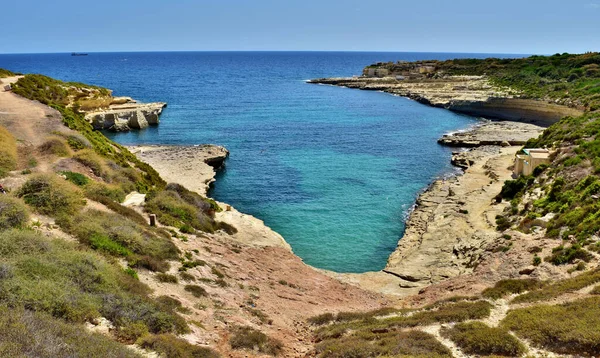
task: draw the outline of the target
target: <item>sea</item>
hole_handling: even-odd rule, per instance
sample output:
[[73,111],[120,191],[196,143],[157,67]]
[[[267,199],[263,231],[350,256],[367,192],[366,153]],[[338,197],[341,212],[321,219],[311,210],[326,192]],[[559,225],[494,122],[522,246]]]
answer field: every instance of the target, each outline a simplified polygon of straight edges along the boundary
[[305,81],[312,78],[359,75],[364,67],[375,62],[462,58],[519,57],[523,55],[443,53],[322,52],[137,52],[133,53],[91,53],[87,56],[72,56],[68,53],[46,54],[0,54],[0,67],[23,73],[39,73],[66,81],[76,81],[107,87],[117,96],[130,96],[139,101],[163,101],[168,103],[158,126],[126,133],[105,133],[112,139],[124,145],[151,144],[193,145],[207,143],[222,145],[229,149],[230,156],[209,195],[261,220],[285,238],[295,253],[309,265],[338,272],[358,273],[381,270],[403,234],[406,220],[418,195],[435,179],[457,173],[450,163],[452,149],[437,145],[437,139],[445,133],[464,129],[477,123],[480,119],[424,105],[408,99],[384,93],[310,84]]

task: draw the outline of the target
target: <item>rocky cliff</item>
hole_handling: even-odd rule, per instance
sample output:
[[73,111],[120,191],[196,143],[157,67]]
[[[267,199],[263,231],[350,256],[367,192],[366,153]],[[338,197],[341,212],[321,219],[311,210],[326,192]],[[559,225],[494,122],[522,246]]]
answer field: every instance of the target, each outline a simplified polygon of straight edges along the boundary
[[145,103],[138,103],[134,101],[121,104],[122,101],[116,101],[120,104],[111,104],[108,109],[104,109],[86,113],[85,118],[92,124],[95,129],[104,129],[116,131],[127,131],[133,129],[144,129],[151,125],[157,125],[159,122],[159,117],[163,109],[167,104],[163,102]]
[[424,104],[447,109],[461,113],[493,119],[508,120],[532,123],[544,126],[548,126],[567,116],[578,116],[582,114],[583,110],[543,100],[520,98],[518,92],[507,88],[500,88],[494,85],[484,76],[444,76],[439,78],[398,79],[394,77],[375,78],[367,77],[341,78],[326,78],[312,80],[308,83],[321,84],[326,84],[351,88],[381,91],[409,98]]

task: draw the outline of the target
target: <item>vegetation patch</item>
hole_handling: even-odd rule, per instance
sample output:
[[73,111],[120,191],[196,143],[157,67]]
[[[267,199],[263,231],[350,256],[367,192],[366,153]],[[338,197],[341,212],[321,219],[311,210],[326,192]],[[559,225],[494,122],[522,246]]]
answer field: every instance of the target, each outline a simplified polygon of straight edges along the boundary
[[315,347],[319,357],[330,358],[361,357],[417,357],[422,358],[429,357],[433,358],[452,357],[450,350],[440,343],[433,335],[416,330],[412,331],[371,332],[365,331],[357,332],[349,336],[338,339],[332,339],[321,342]]
[[526,352],[526,348],[519,340],[512,336],[506,328],[502,328],[490,327],[480,322],[470,322],[466,323],[460,323],[451,328],[442,328],[441,335],[451,340],[467,354],[486,355],[494,355],[516,357],[520,356]]
[[0,357],[45,357],[62,358],[79,357],[102,358],[106,357],[137,358],[141,356],[124,346],[101,334],[88,332],[83,326],[70,324],[41,312],[33,312],[22,308],[8,307],[0,305]]
[[202,287],[197,285],[186,285],[184,288],[185,291],[189,292],[195,297],[204,297],[208,296],[208,294],[206,290]]
[[510,311],[505,319],[501,322],[501,326],[514,332],[520,337],[530,340],[534,345],[557,353],[590,356],[596,356],[600,354],[600,297],[594,297],[555,306],[547,305],[541,305]]
[[65,157],[70,155],[70,150],[69,148],[62,138],[56,137],[51,137],[39,146],[38,149],[42,154],[49,155],[53,155],[61,157]]
[[497,282],[494,287],[488,288],[483,291],[482,294],[483,297],[494,299],[499,299],[505,296],[512,294],[518,294],[526,291],[530,291],[542,287],[543,283],[537,280],[533,279],[505,279]]
[[160,335],[148,336],[143,338],[138,342],[141,347],[147,349],[154,351],[165,357],[174,358],[217,358],[221,356],[210,348],[193,345],[182,339],[170,334],[162,334]]
[[11,171],[17,169],[17,145],[16,140],[9,131],[5,128],[0,126],[0,178],[4,177]]
[[[121,215],[93,210],[89,210],[72,216],[62,218],[56,222],[66,231],[78,238],[80,242],[89,246],[94,249],[116,256],[123,256],[127,258],[132,266],[138,266],[145,256],[164,263],[163,267],[169,267],[164,260],[178,258],[179,251],[170,239],[160,235]],[[156,267],[145,267],[151,269],[156,269]]]
[[574,277],[562,280],[545,285],[541,289],[534,290],[514,298],[512,303],[523,303],[545,301],[559,296],[566,293],[574,292],[597,283],[600,282],[600,269],[595,269],[590,271],[582,273]]
[[24,203],[20,200],[11,196],[0,194],[0,230],[3,230],[11,228],[21,228],[25,227],[29,219],[29,211]]
[[238,327],[233,330],[232,335],[229,341],[230,344],[233,349],[244,349],[255,350],[262,353],[277,356],[281,351],[284,345],[279,341],[267,336],[267,335],[251,327]]
[[5,304],[12,308],[22,307],[32,311],[43,312],[70,322],[80,323],[100,317],[107,317],[117,328],[134,323],[143,323],[150,333],[166,333],[171,332],[182,333],[188,330],[185,321],[170,309],[154,301],[148,296],[150,292],[149,288],[127,274],[117,265],[110,263],[102,256],[90,251],[82,251],[79,246],[58,239],[50,240],[33,231],[12,229],[0,233],[0,262],[2,262],[0,285],[0,304]]
[[82,209],[85,204],[82,193],[79,188],[55,175],[40,174],[32,177],[20,188],[17,194],[20,197],[28,204],[34,208],[39,213],[56,217],[64,215],[73,215]]
[[170,190],[166,190],[154,194],[146,203],[145,210],[151,213],[156,214],[159,221],[164,225],[173,226],[185,232],[189,232],[188,227],[205,232],[214,232],[217,227],[212,215],[210,206],[201,200],[198,204],[195,200],[191,203],[185,200],[177,191]]

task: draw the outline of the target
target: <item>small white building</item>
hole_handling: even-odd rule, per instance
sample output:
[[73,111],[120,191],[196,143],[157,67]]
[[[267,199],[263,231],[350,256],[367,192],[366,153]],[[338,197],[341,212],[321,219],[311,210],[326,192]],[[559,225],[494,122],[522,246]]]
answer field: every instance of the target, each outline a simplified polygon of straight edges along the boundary
[[549,157],[550,153],[547,149],[537,148],[527,148],[523,150],[524,154],[517,154],[515,160],[513,172],[515,176],[526,175],[524,176],[531,175],[536,167],[542,164],[550,164],[550,160]]

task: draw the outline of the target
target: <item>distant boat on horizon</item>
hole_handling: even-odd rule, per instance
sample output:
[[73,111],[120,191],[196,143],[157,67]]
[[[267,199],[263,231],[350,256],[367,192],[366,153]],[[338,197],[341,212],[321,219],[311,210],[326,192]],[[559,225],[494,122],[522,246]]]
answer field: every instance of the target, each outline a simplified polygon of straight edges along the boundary
[[73,52],[72,54],[71,52],[71,56],[88,56],[88,54],[86,53],[77,53]]

